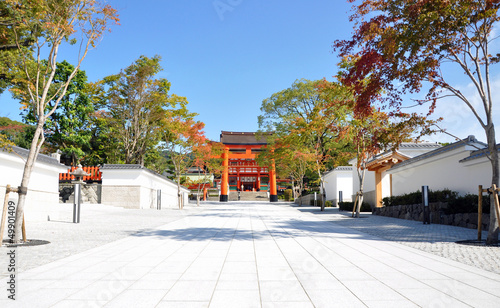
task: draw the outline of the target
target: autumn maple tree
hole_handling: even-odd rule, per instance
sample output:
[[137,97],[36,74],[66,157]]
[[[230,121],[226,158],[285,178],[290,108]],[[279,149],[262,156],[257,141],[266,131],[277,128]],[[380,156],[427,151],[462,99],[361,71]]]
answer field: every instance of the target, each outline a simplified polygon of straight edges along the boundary
[[[71,81],[77,73],[88,51],[95,46],[104,33],[109,30],[110,23],[118,23],[117,11],[111,7],[94,0],[47,0],[43,1],[31,0],[5,0],[5,4],[16,18],[8,30],[16,46],[20,58],[18,67],[19,73],[14,81],[16,87],[12,90],[16,97],[20,98],[23,105],[32,109],[36,120],[36,127],[34,135],[25,164],[23,176],[18,190],[19,198],[16,214],[15,231],[15,242],[19,242],[21,237],[21,230],[28,187],[35,160],[44,142],[44,126],[46,121],[56,110],[64,97]],[[57,84],[53,83],[60,46],[66,42],[78,46],[78,58],[73,69],[69,74],[66,79]],[[26,30],[35,29],[30,37],[29,48],[26,47]],[[48,103],[52,101],[52,108],[47,109]]]
[[[496,38],[495,31],[499,19],[498,12],[500,0],[461,0],[453,1],[443,0],[421,1],[385,0],[364,0],[353,6],[351,21],[356,22],[352,39],[335,41],[334,48],[342,58],[352,57],[356,60],[343,79],[343,83],[353,88],[357,95],[356,106],[357,113],[369,113],[373,105],[379,102],[384,106],[400,108],[404,96],[417,93],[423,89],[427,90],[425,97],[419,100],[419,104],[428,104],[431,113],[439,99],[452,96],[467,105],[473,115],[484,130],[488,147],[488,158],[491,162],[492,184],[499,185],[499,164],[496,144],[493,111],[494,107],[493,84],[491,78],[491,70],[500,60],[500,55],[495,53],[492,42]],[[476,91],[473,95],[468,96],[450,81],[457,76],[456,71],[461,71]],[[495,215],[490,215],[490,226],[487,244],[497,243],[499,230]],[[491,202],[491,213],[495,213],[494,202]],[[477,96],[480,102],[477,106],[473,100]]]
[[178,116],[165,118],[164,126],[161,132],[161,138],[162,142],[160,147],[165,153],[172,163],[178,190],[178,206],[180,210],[184,206],[181,192],[181,176],[187,172],[190,167],[192,167],[196,159],[195,153],[206,150],[205,148],[207,141],[203,131],[204,123],[195,120],[190,116]]
[[213,177],[222,174],[224,168],[222,162],[223,147],[221,143],[211,141],[205,138],[194,150],[192,154],[195,157],[191,166],[196,168],[198,173],[198,180],[194,183],[197,186],[196,191],[197,206],[200,206],[200,197],[205,190],[211,186]]
[[[357,93],[352,88],[340,83],[323,80],[317,87],[329,104],[324,105],[330,110],[335,110],[335,114],[339,114],[343,116],[337,116],[338,122],[330,128],[337,131],[338,139],[347,139],[351,141],[356,160],[356,170],[358,178],[359,188],[357,192],[357,200],[356,217],[358,217],[363,200],[366,166],[369,160],[384,151],[396,151],[401,143],[416,140],[435,131],[430,128],[438,121],[429,119],[417,113],[405,113],[394,109],[390,112],[382,111],[373,107],[361,110],[357,108]],[[341,80],[347,69],[352,66],[352,61],[344,61],[339,64],[338,80]],[[368,78],[364,82],[365,86],[369,82]],[[348,156],[349,152],[339,152]]]

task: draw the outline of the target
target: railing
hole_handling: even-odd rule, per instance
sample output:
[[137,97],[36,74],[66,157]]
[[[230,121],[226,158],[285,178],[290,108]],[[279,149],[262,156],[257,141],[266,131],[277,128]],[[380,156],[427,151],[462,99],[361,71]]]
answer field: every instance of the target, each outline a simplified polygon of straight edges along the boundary
[[[98,167],[82,167],[82,169],[86,172],[90,174],[89,176],[85,176],[83,177],[83,181],[101,181],[102,179],[102,172],[100,172],[100,168]],[[66,173],[60,173],[59,176],[59,181],[68,181],[75,180],[74,176],[69,174],[70,172],[74,172],[77,168],[78,167],[70,167]]]

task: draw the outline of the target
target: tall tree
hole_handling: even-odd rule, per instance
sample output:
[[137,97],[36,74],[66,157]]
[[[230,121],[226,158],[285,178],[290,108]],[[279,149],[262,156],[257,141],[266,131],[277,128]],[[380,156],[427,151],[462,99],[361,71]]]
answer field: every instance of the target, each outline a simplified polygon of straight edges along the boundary
[[[492,42],[496,38],[495,31],[499,19],[498,12],[500,0],[462,0],[452,1],[444,0],[422,1],[384,0],[364,0],[355,7],[351,19],[356,22],[352,39],[335,41],[334,47],[341,57],[353,56],[356,60],[342,81],[353,88],[357,93],[356,109],[360,113],[369,113],[376,102],[380,101],[386,106],[400,107],[404,94],[416,93],[429,84],[427,95],[420,101],[421,105],[429,101],[431,113],[439,99],[448,96],[453,96],[467,105],[485,132],[489,152],[488,157],[491,163],[492,184],[499,185],[499,164],[496,144],[493,111],[493,87],[490,74],[492,67],[500,61],[500,54],[495,54]],[[450,77],[455,76],[457,70],[462,71],[475,90],[474,96],[467,96],[451,83]],[[491,215],[487,244],[498,243],[499,226],[495,215]],[[472,100],[477,95],[480,99],[480,103],[477,107]],[[494,202],[491,202],[491,213],[495,211]],[[447,68],[451,68],[453,73],[446,75]],[[370,76],[368,84],[364,84],[366,76]]]
[[[17,22],[11,29],[17,49],[20,54],[22,64],[20,68],[23,73],[22,77],[17,77],[16,82],[17,86],[13,91],[17,96],[22,98],[21,103],[32,108],[36,119],[36,129],[25,164],[23,176],[19,189],[19,199],[16,212],[15,233],[15,242],[19,242],[21,237],[21,230],[28,187],[35,160],[44,142],[44,125],[48,118],[54,113],[65,94],[71,81],[78,71],[82,62],[90,48],[94,47],[112,22],[118,22],[116,11],[108,5],[104,5],[95,0],[47,0],[43,1],[31,0],[6,0],[5,3],[9,10],[14,10],[19,17]],[[78,59],[74,68],[66,80],[57,85],[52,82],[56,73],[56,65],[61,43],[68,42],[73,43],[79,42],[79,50]],[[36,35],[32,37],[33,41],[32,50],[23,48],[23,34],[26,29],[37,29]],[[47,104],[56,98],[52,110],[46,110]]]
[[166,78],[154,78],[162,69],[160,63],[161,59],[158,55],[151,58],[142,55],[139,59],[118,74],[106,77],[100,83],[100,94],[96,96],[102,103],[103,109],[99,116],[101,121],[105,122],[109,129],[109,137],[119,142],[114,146],[114,155],[108,158],[114,163],[137,164],[144,166],[146,154],[150,151],[154,151],[161,138],[161,128],[168,111],[176,110],[177,113],[186,113],[187,99],[173,94],[169,94],[171,84]]
[[[340,154],[347,145],[347,141],[337,137],[341,132],[342,124],[345,114],[342,108],[331,108],[330,98],[318,90],[323,81],[311,81],[302,79],[297,81],[289,88],[276,93],[263,101],[261,109],[263,115],[259,116],[259,126],[261,130],[273,131],[272,138],[278,140],[283,144],[291,144],[298,141],[308,153],[314,155],[315,170],[320,180],[320,186],[324,189],[324,185],[321,175],[323,171],[345,161],[345,156]],[[339,100],[347,93],[339,86],[337,91],[329,91],[328,96],[338,96]],[[324,211],[324,194],[321,194],[321,210]]]

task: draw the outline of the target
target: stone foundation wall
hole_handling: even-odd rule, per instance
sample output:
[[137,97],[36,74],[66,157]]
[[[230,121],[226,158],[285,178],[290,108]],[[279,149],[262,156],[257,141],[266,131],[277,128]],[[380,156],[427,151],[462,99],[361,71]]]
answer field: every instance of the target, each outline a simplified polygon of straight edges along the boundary
[[122,207],[125,208],[140,208],[141,196],[141,186],[109,186],[107,185],[102,187],[103,204]]
[[[82,203],[98,204],[102,203],[101,202],[101,184],[85,184],[81,186],[82,198]],[[74,204],[74,190],[73,192],[74,185],[70,183],[60,183],[59,186],[60,198],[59,196],[60,203],[67,203]],[[66,189],[71,189],[72,192],[67,201],[63,200],[61,192]]]
[[[478,213],[472,213],[444,214],[444,210],[448,207],[447,203],[429,203],[430,211],[430,215],[431,223],[458,226],[473,229],[477,229],[478,225]],[[376,208],[373,210],[373,214],[382,216],[391,217],[410,220],[421,221],[423,222],[423,208],[422,204],[416,204],[412,205],[402,205]],[[482,230],[488,230],[489,226],[489,214],[482,214]]]

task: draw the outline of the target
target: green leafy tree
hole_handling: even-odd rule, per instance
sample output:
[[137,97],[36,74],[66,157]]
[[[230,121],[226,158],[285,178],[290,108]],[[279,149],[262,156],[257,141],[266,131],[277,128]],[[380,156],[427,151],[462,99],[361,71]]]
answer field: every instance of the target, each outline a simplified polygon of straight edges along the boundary
[[309,149],[304,147],[297,139],[291,138],[285,138],[284,143],[278,139],[273,145],[266,147],[260,155],[256,158],[260,165],[271,165],[274,160],[275,163],[277,176],[280,178],[291,178],[292,182],[293,198],[295,199],[301,196],[304,189],[304,178],[308,170],[314,169],[315,158],[313,154],[309,152]]
[[[282,145],[294,144],[298,142],[305,151],[304,154],[313,155],[314,167],[320,182],[320,186],[324,189],[324,185],[321,175],[325,170],[344,163],[349,155],[344,153],[349,148],[347,140],[338,137],[342,130],[345,113],[342,108],[333,108],[329,100],[335,95],[340,101],[346,93],[340,86],[336,91],[329,91],[327,96],[318,89],[323,81],[311,81],[302,79],[297,81],[289,88],[276,93],[263,101],[261,109],[263,113],[259,118],[259,129],[274,132],[269,140],[272,145],[278,138]],[[321,210],[324,211],[324,194],[321,194]]]
[[[23,74],[16,75],[15,86],[11,90],[24,106],[33,110],[36,121],[36,128],[26,161],[23,175],[19,188],[19,198],[16,215],[14,242],[19,242],[22,234],[21,230],[29,182],[35,161],[45,140],[44,131],[45,122],[56,110],[60,102],[64,97],[71,81],[77,73],[89,49],[95,46],[104,33],[109,29],[109,24],[118,22],[116,11],[107,5],[102,5],[94,0],[47,0],[43,1],[31,0],[5,0],[7,9],[16,11],[16,22],[11,28],[19,54],[21,64],[18,69]],[[57,59],[60,47],[64,42],[77,43],[80,48],[75,67],[66,80],[55,86],[53,82],[56,72]],[[22,46],[24,34],[27,29],[37,29],[36,33],[32,36],[33,42],[31,48],[27,49]],[[54,100],[53,108],[49,110],[45,107]]]
[[[499,164],[494,125],[494,89],[490,73],[492,69],[500,60],[500,54],[495,53],[493,42],[496,38],[496,30],[499,20],[498,11],[500,4],[498,0],[464,0],[450,1],[446,0],[420,1],[386,0],[382,1],[364,0],[355,6],[351,19],[356,22],[352,39],[335,41],[334,47],[342,58],[352,57],[356,60],[343,79],[343,83],[352,87],[357,94],[356,109],[360,112],[369,113],[373,105],[380,102],[385,106],[400,107],[403,95],[419,92],[424,86],[428,91],[425,97],[419,103],[429,103],[431,113],[439,99],[452,95],[467,106],[485,132],[489,152],[488,157],[491,163],[492,184],[499,185]],[[465,77],[475,90],[473,95],[468,96],[450,82],[450,78],[457,76],[456,71],[463,72]],[[495,215],[491,215],[489,232],[487,240],[488,244],[498,243],[499,227]],[[473,100],[477,96],[481,100],[477,106]],[[452,73],[446,74],[447,69],[452,69]],[[494,201],[490,210],[494,213]],[[370,77],[366,84],[366,76]]]
[[[46,144],[49,151],[61,150],[66,158],[70,159],[71,165],[77,165],[79,160],[85,156],[85,151],[89,150],[91,135],[91,116],[95,110],[88,94],[87,79],[86,73],[82,70],[78,70],[72,79],[67,88],[66,94],[61,99],[56,95],[53,96],[53,100],[47,103],[46,108],[47,112],[54,108],[54,104],[59,100],[59,107],[47,118],[45,126],[45,132]],[[54,86],[62,82],[66,81],[74,70],[74,66],[65,61],[56,64],[56,72],[53,79]],[[31,105],[24,113],[24,121],[29,124],[36,124],[35,112],[34,112]],[[57,87],[52,87],[49,92],[57,91]]]

